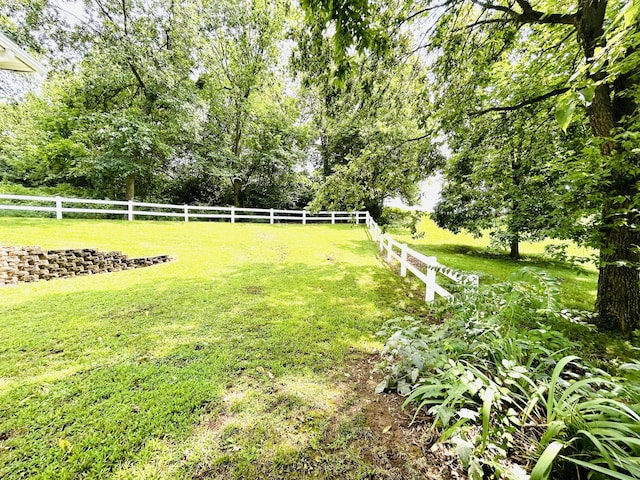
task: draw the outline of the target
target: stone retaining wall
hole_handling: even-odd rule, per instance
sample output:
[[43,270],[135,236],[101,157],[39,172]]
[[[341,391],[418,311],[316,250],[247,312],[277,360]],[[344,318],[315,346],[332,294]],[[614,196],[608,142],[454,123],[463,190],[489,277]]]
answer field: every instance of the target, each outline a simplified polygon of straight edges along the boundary
[[80,275],[85,275],[119,271],[149,266],[167,262],[174,259],[167,255],[137,258],[129,258],[120,252],[103,252],[93,249],[51,250],[44,250],[38,247],[0,247],[0,285],[6,285],[59,278],[68,278]]

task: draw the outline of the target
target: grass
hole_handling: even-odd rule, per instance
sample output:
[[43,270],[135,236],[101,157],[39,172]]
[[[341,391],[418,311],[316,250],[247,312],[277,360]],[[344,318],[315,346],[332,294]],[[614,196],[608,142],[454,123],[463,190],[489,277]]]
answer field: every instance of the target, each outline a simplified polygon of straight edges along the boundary
[[[424,237],[416,240],[412,238],[406,231],[390,230],[391,234],[398,240],[427,255],[435,255],[440,263],[455,269],[478,274],[482,283],[506,280],[510,274],[526,265],[542,268],[561,282],[562,302],[567,308],[583,310],[593,310],[597,285],[597,272],[594,266],[574,266],[551,260],[543,255],[545,245],[562,242],[556,241],[548,241],[533,243],[522,243],[520,247],[522,258],[518,260],[511,259],[505,253],[499,254],[488,249],[490,241],[487,235],[477,238],[465,233],[456,234],[437,227],[431,219],[424,217],[418,226],[418,231],[424,233]],[[570,245],[568,255],[586,257],[594,254],[591,250]]]
[[[378,441],[354,407],[358,401],[349,383],[336,381],[354,357],[380,348],[373,334],[385,320],[409,313],[419,316],[426,311],[419,290],[406,292],[408,284],[380,263],[364,229],[354,226],[321,226],[162,222],[142,222],[0,218],[0,239],[6,245],[37,245],[47,248],[95,248],[121,251],[130,256],[169,254],[177,257],[176,262],[135,270],[9,287],[0,289],[0,477],[9,479],[28,478],[383,478],[388,473],[367,449]],[[575,308],[592,308],[596,277],[594,270],[576,269],[531,256],[540,246],[523,246],[525,260],[515,261],[486,254],[485,241],[446,233],[427,222],[421,225],[426,237],[416,241],[398,231],[393,235],[451,267],[479,273],[483,282],[504,278],[524,264],[541,265],[562,281],[565,303]]]
[[[398,240],[427,255],[435,256],[440,263],[451,268],[479,275],[481,285],[507,280],[510,275],[526,265],[542,269],[558,280],[560,284],[560,303],[565,308],[574,310],[593,311],[596,297],[598,274],[594,264],[574,265],[552,260],[543,255],[545,246],[552,243],[568,243],[557,241],[547,241],[535,243],[523,242],[520,246],[521,258],[517,260],[509,258],[506,251],[498,252],[491,248],[488,234],[478,239],[466,233],[456,234],[438,227],[427,217],[423,217],[418,226],[418,232],[424,233],[423,238],[413,239],[407,230],[390,228],[388,231]],[[583,350],[579,353],[605,368],[612,358],[623,362],[637,357],[638,337],[634,338],[630,344],[625,338],[606,332],[596,332],[586,327],[565,321],[559,321],[550,326],[561,331],[571,339],[583,345]],[[594,254],[593,250],[570,244],[566,254],[571,256],[588,257]],[[439,276],[438,281],[446,280]]]
[[[38,245],[48,249],[87,247],[122,251],[131,256],[170,254],[178,258],[172,263],[130,271],[6,287],[0,295],[0,478],[269,478],[299,477],[306,467],[308,475],[367,477],[377,469],[353,448],[349,433],[326,436],[349,397],[332,379],[354,352],[369,352],[377,347],[372,335],[385,319],[399,314],[412,300],[401,294],[402,282],[388,269],[382,268],[363,229],[349,226],[308,226],[202,223],[90,221],[1,218],[0,237],[6,245]],[[347,429],[362,433],[353,419],[346,418]]]

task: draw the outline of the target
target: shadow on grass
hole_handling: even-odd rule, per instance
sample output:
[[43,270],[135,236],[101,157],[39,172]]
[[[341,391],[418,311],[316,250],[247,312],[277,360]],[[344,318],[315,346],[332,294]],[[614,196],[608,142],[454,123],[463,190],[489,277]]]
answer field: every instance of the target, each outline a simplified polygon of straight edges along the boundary
[[372,333],[398,310],[393,306],[404,288],[402,280],[386,269],[335,264],[329,260],[326,266],[258,264],[241,268],[218,279],[162,280],[150,281],[124,291],[116,288],[43,295],[5,310],[1,327],[0,372],[4,387],[0,395],[0,475],[4,478],[70,478],[81,476],[104,478],[123,465],[144,462],[149,445],[159,441],[181,442],[204,414],[218,411],[221,398],[240,378],[266,382],[288,375],[320,377],[344,361],[350,351],[371,349]]
[[[519,259],[512,259],[508,255],[491,251],[484,247],[456,244],[409,244],[410,248],[429,256],[435,256],[439,263],[447,267],[464,272],[478,275],[481,284],[490,284],[507,280],[511,274],[524,267],[533,267],[542,269],[548,272],[560,282],[562,294],[561,300],[566,307],[583,310],[592,310],[594,305],[597,274],[594,270],[578,265],[572,265],[547,258],[541,255],[524,255]],[[355,253],[370,249],[373,241],[353,241],[343,247]],[[439,276],[437,281],[446,287],[451,286],[447,279]],[[421,295],[419,291],[423,287],[419,284],[416,288],[417,297]],[[392,268],[397,265],[394,261]]]
[[432,245],[412,245],[413,248],[427,255],[434,255],[441,264],[451,268],[478,275],[481,283],[488,284],[507,280],[511,274],[526,266],[538,268],[545,270],[560,282],[562,295],[561,300],[567,308],[575,308],[585,310],[592,310],[595,299],[595,292],[597,280],[597,271],[583,267],[571,265],[535,255],[525,255],[521,259],[515,260],[503,254],[493,253],[481,247],[453,244],[436,244]]
[[506,253],[488,249],[483,247],[455,244],[434,244],[429,246],[422,245],[412,246],[417,250],[433,252],[432,254],[455,255],[476,259],[487,260],[500,263],[506,266],[511,266],[520,267],[526,265],[532,265],[541,268],[553,268],[568,271],[579,274],[593,274],[593,271],[580,265],[571,265],[561,261],[557,261],[541,255],[522,255],[517,259],[513,259]]

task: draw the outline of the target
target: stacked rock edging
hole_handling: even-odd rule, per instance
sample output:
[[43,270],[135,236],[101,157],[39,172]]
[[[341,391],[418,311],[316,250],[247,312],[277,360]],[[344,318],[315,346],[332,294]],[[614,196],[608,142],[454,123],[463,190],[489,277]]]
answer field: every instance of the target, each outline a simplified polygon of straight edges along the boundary
[[0,285],[6,285],[59,278],[68,278],[77,276],[120,271],[149,266],[172,261],[172,257],[165,255],[137,258],[129,258],[120,252],[101,252],[95,249],[44,250],[38,247],[0,247]]

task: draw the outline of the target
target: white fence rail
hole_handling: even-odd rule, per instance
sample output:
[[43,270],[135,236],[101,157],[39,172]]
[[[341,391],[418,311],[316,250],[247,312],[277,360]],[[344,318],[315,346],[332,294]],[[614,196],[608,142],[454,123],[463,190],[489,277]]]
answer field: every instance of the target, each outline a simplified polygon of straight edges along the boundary
[[59,197],[0,194],[0,211],[44,212],[54,215],[58,219],[62,219],[65,214],[88,214],[121,216],[132,222],[137,217],[174,217],[186,221],[199,219],[228,220],[232,223],[244,220],[262,220],[271,224],[277,222],[314,223],[327,222],[333,224],[343,222],[366,223],[372,239],[378,243],[381,252],[386,252],[386,260],[391,263],[394,259],[400,263],[400,274],[404,277],[410,272],[426,284],[425,301],[433,301],[436,294],[447,298],[452,294],[437,283],[437,274],[443,275],[456,283],[478,287],[478,277],[449,269],[438,263],[435,257],[426,256],[396,241],[390,236],[383,233],[381,228],[366,211],[331,211],[309,212],[305,210],[291,210],[163,204],[128,201],[115,201]]
[[386,262],[391,263],[394,259],[400,263],[400,275],[405,277],[409,271],[426,285],[425,298],[427,302],[434,300],[436,294],[446,298],[452,296],[450,292],[437,283],[437,274],[441,274],[458,284],[474,287],[478,286],[479,280],[477,275],[471,275],[456,271],[439,264],[435,256],[426,256],[410,248],[405,244],[399,243],[390,236],[383,233],[381,227],[367,214],[366,223],[372,239],[378,243],[380,252],[386,253]]
[[[277,222],[314,223],[327,222],[333,224],[343,222],[354,222],[358,224],[367,220],[369,214],[364,211],[329,211],[311,212],[304,210],[292,210],[249,208],[181,205],[150,203],[130,201],[115,201],[59,197],[14,195],[10,194],[0,194],[0,210],[11,211],[43,212],[55,214],[56,219],[62,219],[65,213],[108,215],[121,216],[132,222],[136,217],[172,217],[179,218],[185,221],[200,219],[221,220],[228,220],[232,223],[243,220],[263,220],[273,224]],[[104,208],[86,207],[91,206],[100,206]]]

